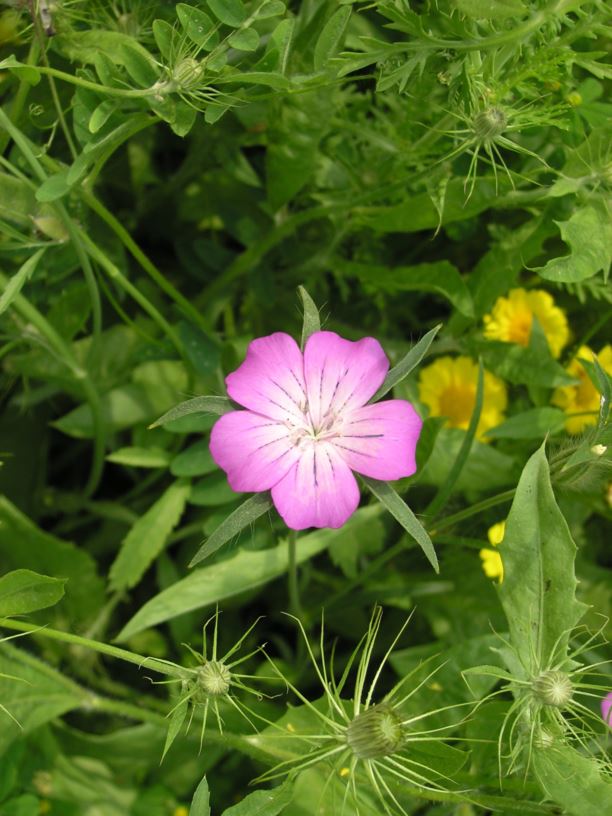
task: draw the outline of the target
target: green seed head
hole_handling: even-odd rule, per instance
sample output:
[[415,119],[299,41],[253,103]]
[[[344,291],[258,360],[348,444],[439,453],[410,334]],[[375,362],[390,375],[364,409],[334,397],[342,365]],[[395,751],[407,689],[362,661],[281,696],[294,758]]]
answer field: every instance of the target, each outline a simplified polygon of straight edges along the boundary
[[479,141],[484,142],[493,140],[498,136],[502,134],[507,125],[507,118],[503,110],[498,107],[490,107],[476,115],[473,121],[473,127],[474,133]]
[[561,708],[565,707],[570,701],[573,695],[573,685],[568,675],[564,672],[551,670],[541,674],[532,681],[532,690],[537,700],[542,704]]
[[346,731],[346,742],[358,759],[371,759],[390,755],[397,751],[402,742],[402,730],[401,719],[392,707],[383,703],[365,710],[351,721]]
[[231,684],[231,673],[227,666],[219,661],[206,661],[197,671],[197,683],[199,690],[207,696],[222,696],[228,692]]

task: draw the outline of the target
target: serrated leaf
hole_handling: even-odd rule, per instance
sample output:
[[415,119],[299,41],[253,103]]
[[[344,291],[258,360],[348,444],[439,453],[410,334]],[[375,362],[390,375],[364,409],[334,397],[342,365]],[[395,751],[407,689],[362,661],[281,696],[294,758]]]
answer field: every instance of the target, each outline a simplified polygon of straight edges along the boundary
[[63,597],[66,579],[42,575],[27,569],[18,569],[7,574],[0,578],[0,617],[7,617],[25,614],[54,605]]
[[325,68],[331,58],[336,55],[342,42],[351,14],[351,9],[348,7],[343,7],[336,10],[323,27],[315,45],[314,54],[314,66],[317,71]]
[[360,476],[363,481],[373,494],[404,529],[419,545],[436,572],[439,572],[439,565],[433,545],[429,536],[410,508],[393,488],[386,482]]
[[443,324],[439,324],[422,337],[410,350],[401,361],[388,372],[381,386],[371,399],[370,403],[376,402],[384,396],[411,373],[421,361],[427,352],[436,335]]
[[207,0],[207,4],[213,13],[221,22],[234,27],[240,26],[247,17],[247,12],[242,0]]
[[[187,612],[211,606],[223,600],[263,586],[286,572],[289,561],[287,542],[283,541],[276,547],[259,551],[244,550],[218,563],[197,569],[150,600],[127,623],[118,636],[118,640],[125,641],[138,632]],[[305,562],[329,547],[341,532],[331,529],[321,529],[300,537],[296,555],[298,565]],[[341,530],[345,534],[354,526],[361,525],[380,513],[380,508],[375,506],[359,509]]]
[[271,790],[259,790],[249,794],[241,802],[223,811],[223,816],[277,816],[291,803],[293,796],[293,779],[286,781],[278,787]]
[[19,269],[9,280],[4,289],[0,298],[0,315],[7,310],[14,300],[19,294],[24,285],[34,272],[40,259],[46,250],[44,248],[39,250],[32,255],[23,263]]
[[178,419],[191,414],[213,414],[219,416],[237,409],[230,399],[223,397],[202,396],[191,399],[181,403],[168,411],[148,427],[153,428]]
[[508,622],[511,643],[527,673],[535,674],[551,660],[560,663],[565,657],[571,631],[586,611],[586,606],[576,600],[576,580],[574,566],[576,548],[564,517],[557,505],[551,484],[544,444],[529,459],[523,470],[506,524],[502,554],[504,569],[504,581],[499,586],[499,594]]
[[269,492],[254,494],[229,515],[200,548],[191,561],[189,566],[191,567],[208,557],[226,543],[239,534],[242,530],[271,509],[273,505]]
[[595,759],[585,756],[558,739],[554,745],[546,749],[534,748],[532,758],[534,772],[546,795],[560,806],[563,812],[572,816],[602,816],[607,813],[612,813],[612,782],[601,773],[601,769]]
[[176,11],[180,21],[187,35],[195,44],[208,51],[212,50],[219,43],[219,38],[217,27],[209,16],[204,12],[197,8],[180,2],[176,7]]
[[298,286],[298,292],[302,301],[303,309],[303,321],[301,337],[301,348],[304,349],[306,342],[311,335],[321,330],[321,325],[319,312],[318,308],[307,291],[303,286]]
[[550,261],[543,267],[533,269],[544,279],[559,282],[568,283],[584,281],[602,271],[606,280],[612,260],[612,220],[609,213],[602,205],[588,204],[579,207],[567,221],[555,222],[559,227],[562,240],[570,247],[570,254]]
[[182,516],[190,490],[189,484],[182,481],[177,481],[169,487],[155,503],[135,523],[123,541],[119,553],[110,569],[110,587],[116,591],[132,587],[138,583],[149,566],[162,550],[170,533]]

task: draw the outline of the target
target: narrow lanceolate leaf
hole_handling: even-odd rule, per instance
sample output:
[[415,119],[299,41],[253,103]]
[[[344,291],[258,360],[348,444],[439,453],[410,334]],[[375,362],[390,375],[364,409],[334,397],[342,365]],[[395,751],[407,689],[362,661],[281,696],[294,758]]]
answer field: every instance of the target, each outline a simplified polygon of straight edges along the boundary
[[325,68],[331,58],[335,56],[341,45],[348,22],[351,15],[351,9],[346,6],[337,10],[326,23],[321,32],[315,45],[314,54],[314,66],[317,71]]
[[389,371],[383,383],[371,399],[371,403],[379,400],[384,396],[396,385],[409,375],[412,371],[421,361],[427,352],[436,335],[440,329],[442,324],[439,324],[431,330],[420,340],[411,349],[400,362]]
[[19,294],[23,286],[31,276],[44,252],[44,248],[39,250],[32,255],[24,262],[20,268],[10,279],[0,297],[0,315],[7,309]]
[[377,480],[362,476],[362,480],[374,495],[388,511],[401,525],[406,531],[419,545],[436,572],[439,572],[439,566],[436,554],[431,539],[412,511],[395,490],[386,482]]
[[[118,636],[118,640],[125,641],[138,632],[187,612],[212,606],[223,600],[260,587],[286,573],[288,566],[288,549],[286,541],[282,541],[273,548],[258,551],[242,550],[222,561],[195,570],[187,576],[161,592],[146,603],[126,625]],[[357,532],[364,525],[371,525],[372,519],[381,514],[378,505],[359,509],[343,528],[317,530],[301,537],[297,548],[296,559],[298,565],[322,552],[352,530]]]
[[272,501],[269,492],[255,494],[229,515],[200,548],[189,565],[193,566],[209,556],[237,535],[246,527],[273,507]]
[[303,286],[298,286],[298,292],[302,300],[303,308],[303,322],[301,340],[301,348],[303,350],[307,340],[313,334],[321,330],[321,325],[319,311],[317,306]]
[[593,758],[585,756],[558,739],[556,744],[547,748],[535,748],[532,761],[535,774],[546,795],[560,806],[570,816],[600,816],[612,812],[612,782],[600,772],[600,766]]
[[176,738],[185,720],[189,705],[187,697],[178,702],[172,712],[168,715],[169,719],[169,724],[163,751],[162,756],[162,761]]
[[470,422],[454,462],[443,484],[426,509],[425,514],[434,518],[446,504],[470,454],[480,419],[483,401],[484,371],[482,360],[479,364],[475,403]]
[[0,578],[0,618],[25,614],[54,605],[64,596],[65,579],[51,577],[39,574],[27,569],[18,569],[7,574]]
[[538,671],[554,657],[559,662],[565,657],[571,631],[586,611],[586,606],[576,600],[576,580],[574,566],[576,548],[564,517],[556,503],[551,484],[547,459],[543,445],[528,461],[522,473],[506,524],[504,539],[500,549],[504,565],[504,580],[498,589],[508,622],[511,642],[526,670]]
[[237,804],[225,810],[221,816],[277,816],[284,811],[293,798],[293,780],[288,780],[278,787],[271,790],[258,790],[250,794]]
[[133,526],[122,543],[121,549],[110,570],[110,585],[112,590],[122,590],[136,585],[150,565],[162,550],[169,535],[182,516],[190,489],[189,483],[179,480],[170,486],[162,495]]
[[232,401],[226,397],[200,396],[183,402],[168,411],[148,427],[152,428],[156,427],[190,414],[211,414],[220,416],[231,411],[236,410],[236,407]]
[[211,813],[209,799],[209,788],[206,777],[205,775],[198,785],[193,798],[189,813],[189,816],[210,816]]

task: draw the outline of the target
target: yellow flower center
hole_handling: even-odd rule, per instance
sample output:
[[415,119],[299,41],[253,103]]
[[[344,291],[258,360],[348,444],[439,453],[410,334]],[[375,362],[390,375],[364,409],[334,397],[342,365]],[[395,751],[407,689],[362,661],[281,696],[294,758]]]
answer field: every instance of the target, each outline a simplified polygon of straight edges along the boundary
[[508,341],[516,343],[526,347],[528,346],[531,333],[532,323],[533,317],[532,313],[526,312],[522,312],[515,315],[513,320],[508,327]]
[[454,383],[443,390],[439,397],[439,415],[447,417],[449,426],[456,427],[466,428],[469,423],[474,408],[475,400],[475,388],[458,383]]

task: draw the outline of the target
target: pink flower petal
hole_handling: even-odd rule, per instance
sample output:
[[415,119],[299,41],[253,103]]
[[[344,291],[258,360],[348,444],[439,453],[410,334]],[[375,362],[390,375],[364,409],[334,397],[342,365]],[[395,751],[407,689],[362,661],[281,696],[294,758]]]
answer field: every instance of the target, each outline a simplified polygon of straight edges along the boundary
[[249,345],[246,358],[240,367],[226,377],[227,394],[239,404],[257,413],[282,421],[289,419],[301,420],[303,415],[301,408],[306,402],[302,354],[295,340],[287,334],[280,332],[251,341]]
[[422,425],[422,421],[411,404],[403,400],[389,400],[358,408],[344,416],[340,436],[331,440],[342,457],[352,470],[375,479],[386,480],[394,480],[412,475],[416,470],[415,452]]
[[289,528],[296,530],[301,530],[311,527],[326,527],[337,528],[343,525],[356,509],[359,503],[359,491],[354,475],[330,443],[320,443],[309,445],[302,450],[298,461],[280,482],[272,488],[272,498],[279,513]]
[[214,460],[227,474],[229,483],[232,489],[239,492],[261,492],[269,489],[282,479],[298,459],[298,450],[289,437],[289,431],[284,425],[269,418],[245,410],[230,412],[220,417],[211,430],[210,451]]
[[345,340],[333,332],[321,331],[311,335],[306,344],[304,354],[304,369],[310,414],[314,425],[317,429],[328,414],[340,414],[366,404],[382,383],[389,368],[389,362],[379,342],[373,338],[365,338],[356,342]]
[[612,729],[612,692],[609,692],[601,701],[601,705],[602,717],[607,725]]

